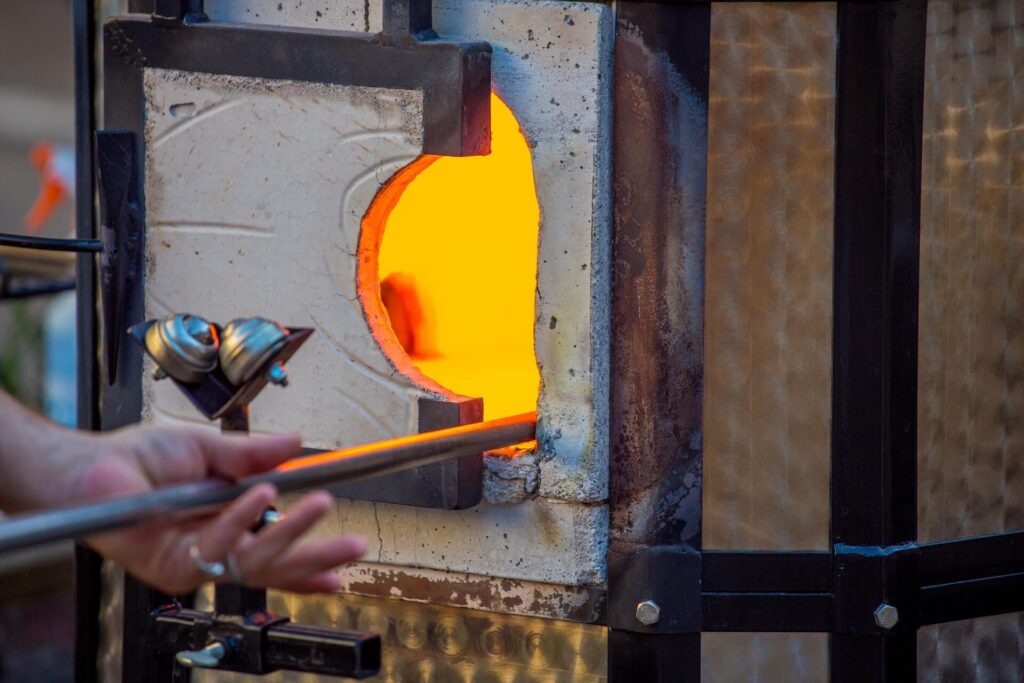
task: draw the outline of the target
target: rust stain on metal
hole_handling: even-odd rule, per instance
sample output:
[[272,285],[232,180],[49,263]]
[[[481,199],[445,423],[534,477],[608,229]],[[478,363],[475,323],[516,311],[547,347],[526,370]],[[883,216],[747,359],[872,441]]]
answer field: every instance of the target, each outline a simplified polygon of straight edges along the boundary
[[610,482],[612,544],[619,542],[665,544],[692,543],[699,539],[703,376],[704,257],[706,164],[706,83],[697,82],[698,74],[681,74],[667,53],[649,48],[643,29],[621,19],[615,57],[615,113],[617,129],[633,129],[631,136],[616,136],[615,148],[612,319],[611,461]]
[[349,593],[370,596],[396,598],[410,601],[591,623],[602,620],[604,608],[604,588],[599,586],[565,586],[433,571],[399,570],[359,567],[348,575],[344,590]]

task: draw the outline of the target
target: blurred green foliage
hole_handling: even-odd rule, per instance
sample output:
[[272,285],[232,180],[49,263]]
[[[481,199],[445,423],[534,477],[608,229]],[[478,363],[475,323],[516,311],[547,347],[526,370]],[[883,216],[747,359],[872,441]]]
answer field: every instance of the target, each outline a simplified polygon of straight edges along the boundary
[[0,325],[7,328],[0,335],[0,387],[27,405],[38,407],[40,403],[42,376],[41,369],[43,342],[42,317],[37,309],[25,301],[14,301],[0,304],[9,310],[2,311]]

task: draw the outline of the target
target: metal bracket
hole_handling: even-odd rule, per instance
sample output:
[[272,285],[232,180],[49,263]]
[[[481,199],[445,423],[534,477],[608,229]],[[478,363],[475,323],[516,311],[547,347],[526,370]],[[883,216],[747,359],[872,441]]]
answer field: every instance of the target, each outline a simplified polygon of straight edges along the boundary
[[142,70],[149,67],[209,73],[423,91],[423,153],[460,156],[487,154],[490,149],[490,94],[491,46],[485,42],[440,39],[430,27],[430,4],[424,0],[389,0],[385,4],[385,30],[380,35],[348,31],[314,31],[288,28],[187,21],[192,3],[185,0],[156,0],[152,17],[129,16],[111,19],[104,28],[107,111],[107,121],[117,120],[141,132],[143,112]]
[[135,156],[135,134],[130,131],[96,131],[96,137],[101,233],[103,248],[100,259],[100,282],[103,323],[104,360],[108,384],[113,385],[117,376],[122,336],[127,326],[124,302],[130,289],[140,285],[142,247],[143,213],[138,191],[138,168]]
[[[614,583],[615,589],[609,590],[608,625],[611,629],[651,634],[669,634],[700,633],[702,624],[701,557],[696,550],[688,546],[644,546],[631,548],[620,542],[610,546],[608,555],[610,583]],[[651,621],[650,614],[656,611],[656,618]]]
[[[206,374],[200,382],[189,384],[170,378],[204,416],[212,420],[219,419],[249,404],[262,390],[268,382],[266,369],[275,363],[285,363],[315,331],[311,328],[289,328],[281,348],[264,364],[264,368],[254,374],[252,378],[241,386],[236,386],[227,379],[219,367]],[[145,350],[145,333],[156,321],[150,320],[131,327],[129,334]]]
[[919,574],[918,569],[919,548],[914,544],[883,547],[835,544],[834,550],[833,631],[837,633],[878,635],[914,632],[918,625]]
[[[186,608],[173,604],[156,609],[150,625],[154,655],[172,656],[189,649],[197,652],[219,642],[223,649],[208,661],[198,665],[221,670],[260,675],[280,670],[302,671],[317,674],[355,678],[364,678],[378,673],[381,662],[381,640],[379,634],[366,634],[290,623],[290,619],[262,611],[251,612],[243,616],[217,614]],[[181,665],[176,663],[174,667],[180,671]]]

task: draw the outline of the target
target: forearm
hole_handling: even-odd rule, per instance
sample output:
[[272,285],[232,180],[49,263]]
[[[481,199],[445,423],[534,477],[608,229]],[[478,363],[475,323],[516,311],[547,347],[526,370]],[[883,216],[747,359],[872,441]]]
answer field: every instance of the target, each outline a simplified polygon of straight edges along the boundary
[[77,454],[85,451],[79,446],[89,436],[65,429],[34,413],[0,390],[0,509],[9,514],[39,508],[61,505],[58,482],[72,475]]

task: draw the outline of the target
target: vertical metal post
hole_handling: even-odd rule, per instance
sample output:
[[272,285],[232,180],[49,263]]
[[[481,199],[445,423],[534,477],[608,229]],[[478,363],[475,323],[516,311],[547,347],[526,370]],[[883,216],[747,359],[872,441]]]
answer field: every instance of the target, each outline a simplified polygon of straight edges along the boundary
[[[230,614],[243,616],[257,611],[266,610],[266,591],[262,589],[254,589],[234,584],[224,584],[215,587],[215,612],[219,614]],[[249,405],[244,405],[229,412],[221,418],[221,431],[225,433],[234,433],[247,434],[249,430]]]
[[[173,679],[173,657],[157,656],[147,648],[153,610],[170,602],[172,598],[126,575],[124,579],[123,609],[122,675],[124,681],[144,681],[148,683],[167,683]],[[117,364],[118,372],[113,384],[104,388],[100,403],[100,423],[103,430],[112,430],[138,422],[141,414],[143,361],[141,350],[134,344],[120,344]],[[141,87],[126,76],[134,67],[124,61],[111,41],[105,39],[103,47],[104,71],[103,95],[104,101],[103,127],[112,130],[131,130],[133,122],[141,117],[144,98]],[[144,315],[143,286],[127,288],[121,303],[126,326],[141,321]],[[134,194],[141,207],[145,207],[143,173],[136,173],[132,179]],[[145,159],[141,136],[136,136],[135,159]],[[134,259],[136,272],[132,274],[136,282],[142,282],[142,259]],[[145,253],[145,234],[143,230],[138,245],[139,253]]]
[[[907,591],[906,568],[888,560],[887,548],[916,540],[917,475],[916,468],[918,249],[920,214],[920,181],[926,5],[923,0],[886,3],[839,2],[838,11],[837,100],[836,134],[831,533],[836,556],[834,630],[830,642],[831,681],[904,681],[916,678],[916,635],[913,627],[887,631],[873,623],[872,612],[881,601],[910,609],[915,598]],[[909,623],[916,615],[904,614]]]
[[[93,132],[95,128],[96,54],[95,8],[92,0],[75,0],[72,9],[72,22],[75,87],[76,203],[76,236],[80,239],[96,238],[93,195]],[[98,377],[96,327],[95,257],[92,253],[79,253],[76,257],[76,323],[77,423],[79,429],[94,431],[99,425],[97,398]],[[102,560],[98,554],[82,544],[75,547],[75,680],[79,683],[93,683],[97,677],[97,669]]]
[[[612,291],[611,296],[610,482],[609,597],[609,671],[611,681],[699,681],[702,605],[700,584],[703,361],[703,290],[710,40],[710,3],[659,3],[621,2],[617,6],[614,74]],[[647,599],[658,606],[654,621],[636,610]]]

